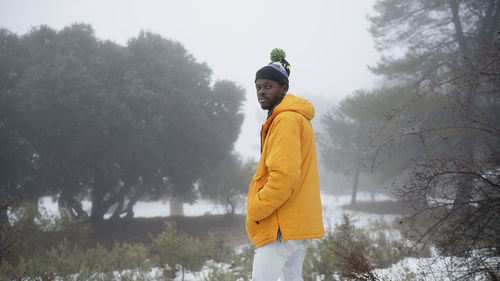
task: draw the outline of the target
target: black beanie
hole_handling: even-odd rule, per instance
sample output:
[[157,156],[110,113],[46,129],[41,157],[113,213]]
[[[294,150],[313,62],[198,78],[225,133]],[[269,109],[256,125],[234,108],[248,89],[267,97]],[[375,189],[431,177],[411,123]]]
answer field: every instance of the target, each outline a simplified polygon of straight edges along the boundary
[[286,54],[283,50],[279,49],[274,49],[271,53],[271,62],[267,65],[258,70],[256,74],[255,83],[259,79],[266,79],[270,80],[275,81],[281,84],[289,84],[289,80],[288,78],[290,74],[290,65],[285,59]]

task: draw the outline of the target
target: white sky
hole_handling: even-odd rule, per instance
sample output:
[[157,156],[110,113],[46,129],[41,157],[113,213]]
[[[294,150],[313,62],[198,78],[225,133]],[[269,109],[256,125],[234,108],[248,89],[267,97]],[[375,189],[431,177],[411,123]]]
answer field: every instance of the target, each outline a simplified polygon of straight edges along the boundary
[[269,62],[269,52],[276,47],[286,50],[288,60],[292,66],[290,78],[290,93],[310,99],[317,109],[317,120],[330,105],[358,89],[374,87],[376,77],[368,71],[367,65],[375,65],[379,55],[374,51],[372,38],[367,30],[369,26],[366,16],[371,12],[375,0],[310,0],[306,1],[290,0],[255,0],[251,1],[233,0],[85,0],[0,0],[0,26],[21,35],[33,27],[45,24],[58,30],[72,23],[84,23],[91,24],[98,38],[104,40],[108,39],[125,46],[128,39],[137,36],[141,30],[150,31],[180,42],[198,61],[207,63],[214,73],[213,80],[228,79],[236,82],[246,90],[247,100],[244,106],[245,119],[240,136],[235,148],[243,156],[259,159],[259,136],[260,126],[268,114],[261,110],[256,100],[254,86],[255,71]]

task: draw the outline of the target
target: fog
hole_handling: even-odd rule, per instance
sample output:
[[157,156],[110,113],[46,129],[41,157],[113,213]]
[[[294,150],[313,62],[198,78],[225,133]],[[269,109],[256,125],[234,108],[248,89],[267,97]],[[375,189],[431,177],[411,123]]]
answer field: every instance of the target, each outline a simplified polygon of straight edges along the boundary
[[[11,1],[7,0],[0,3],[0,26],[22,35],[32,28],[44,24],[59,30],[72,23],[89,23],[99,39],[110,40],[123,45],[142,30],[149,31],[180,42],[198,61],[207,63],[213,71],[213,80],[228,79],[236,82],[246,89],[245,118],[235,150],[244,156],[259,159],[259,130],[267,114],[261,110],[256,100],[253,80],[257,70],[269,62],[269,53],[274,48],[283,48],[292,67],[289,92],[313,101],[318,97],[333,104],[358,89],[372,88],[376,79],[366,66],[376,64],[378,56],[368,29],[367,15],[371,12],[374,1],[257,1],[232,1],[228,0],[206,1],[201,0],[189,1],[70,1]],[[324,112],[320,111],[316,119]]]
[[[497,211],[500,204],[500,0],[409,1],[405,0],[367,0],[361,1],[315,0],[308,1],[160,0],[131,1],[0,0],[0,280],[160,280],[250,281],[255,247],[247,233],[271,226],[286,239],[324,224],[325,236],[309,242],[302,273],[305,280],[497,280],[500,275],[500,218]],[[282,48],[291,67],[289,93],[310,101],[315,107],[314,129],[319,166],[320,203],[301,205],[304,214],[316,215],[315,226],[310,228],[294,221],[292,227],[283,219],[302,194],[315,194],[315,178],[307,185],[272,185],[272,176],[256,173],[261,150],[259,131],[268,114],[257,102],[254,78],[257,70],[269,63],[272,49]],[[247,196],[260,202],[261,218],[254,218]],[[314,176],[314,164],[310,173],[301,168],[299,175]],[[276,173],[288,180],[286,171]]]

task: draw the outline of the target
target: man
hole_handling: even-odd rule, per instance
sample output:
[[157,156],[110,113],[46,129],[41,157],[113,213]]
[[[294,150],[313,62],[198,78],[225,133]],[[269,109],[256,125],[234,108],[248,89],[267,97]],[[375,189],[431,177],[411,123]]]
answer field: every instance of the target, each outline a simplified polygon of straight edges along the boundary
[[256,247],[253,264],[252,275],[253,281],[274,281],[280,278],[287,281],[294,280],[302,280],[301,273],[308,239],[321,238],[324,234],[320,196],[316,151],[313,131],[310,121],[314,116],[314,108],[310,102],[287,93],[289,86],[290,65],[285,59],[285,53],[279,49],[274,49],[271,54],[271,63],[257,71],[255,81],[258,101],[263,109],[268,110],[268,118],[262,127],[261,136],[261,156],[257,170],[249,187],[246,222],[247,234]]

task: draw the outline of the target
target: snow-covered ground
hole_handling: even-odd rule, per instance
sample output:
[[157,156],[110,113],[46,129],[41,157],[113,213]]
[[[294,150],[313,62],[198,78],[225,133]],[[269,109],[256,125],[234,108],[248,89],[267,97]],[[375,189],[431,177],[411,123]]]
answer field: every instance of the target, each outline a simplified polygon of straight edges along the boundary
[[[464,263],[464,258],[436,256],[428,258],[417,258],[409,257],[402,260],[388,268],[374,270],[374,274],[383,280],[437,280],[442,281],[465,280],[475,281],[490,280],[484,275],[477,271],[477,276],[474,278],[467,275],[469,273],[480,269],[476,267],[473,269],[467,268],[471,263]],[[500,260],[491,258],[488,263],[492,264],[498,264]],[[482,267],[484,265],[477,265]]]
[[[436,257],[430,258],[407,258],[385,269],[378,269],[373,272],[383,280],[453,280],[457,277],[452,274],[443,274],[443,268],[447,268],[450,262],[449,258]],[[351,199],[350,195],[339,196],[335,196],[327,194],[322,194],[322,199],[324,223],[326,227],[334,227],[336,223],[339,223],[344,213],[352,216],[355,225],[360,228],[368,226],[372,222],[383,220],[389,222],[397,217],[394,215],[383,215],[371,214],[342,209],[342,205],[348,205]],[[134,211],[135,217],[156,217],[169,216],[170,207],[168,201],[158,201],[156,202],[138,202],[134,207]],[[213,214],[224,214],[225,210],[224,206],[218,205],[204,199],[200,199],[194,204],[184,204],[184,212],[186,216],[200,216],[208,213]],[[45,213],[49,216],[54,217],[58,217],[59,213],[57,205],[57,198],[49,197],[44,197],[39,200],[39,207],[43,208]],[[186,272],[185,280],[200,280],[209,273],[206,266],[201,272],[195,273]],[[358,202],[363,201],[371,201],[371,195],[368,193],[360,193],[357,198]],[[378,194],[373,200],[377,201],[395,200],[390,197]],[[161,274],[159,268],[155,268],[146,275],[153,278]],[[91,201],[83,201],[83,209],[89,212],[91,208]],[[239,214],[244,214],[245,208],[244,203],[235,210]],[[180,281],[182,277],[178,277],[174,281]],[[119,272],[114,273],[118,279]],[[426,272],[421,270],[426,267]],[[414,279],[417,275],[418,279]]]
[[[326,227],[333,226],[339,222],[343,213],[352,215],[354,222],[357,227],[363,227],[374,221],[383,219],[389,221],[396,217],[393,215],[381,215],[358,212],[350,210],[343,210],[341,206],[350,204],[351,195],[335,196],[328,194],[321,194],[322,199],[324,223]],[[170,206],[167,200],[150,202],[139,201],[133,208],[135,217],[165,217],[170,215]],[[184,204],[184,212],[185,216],[200,216],[206,214],[224,214],[225,210],[224,206],[215,204],[205,199],[199,199],[195,204]],[[49,216],[56,217],[60,216],[57,204],[57,198],[47,196],[39,199],[39,206],[44,208]],[[357,201],[371,201],[371,195],[368,193],[360,193],[357,197]],[[378,201],[394,200],[388,196],[377,194],[374,199]],[[84,210],[90,213],[91,206],[91,202],[86,200],[82,204]],[[236,208],[236,214],[244,214],[245,210],[244,203]]]
[[[393,281],[414,280],[448,281],[459,280],[464,280],[477,281],[488,280],[486,276],[479,274],[474,279],[470,278],[463,278],[464,271],[456,270],[456,266],[451,270],[447,270],[454,261],[449,257],[434,257],[430,258],[406,258],[388,268],[380,269],[375,269],[372,273],[381,280]],[[185,277],[186,281],[202,280],[209,274],[209,266],[207,265],[199,272],[194,273],[186,272]],[[158,268],[153,268],[147,275],[151,278],[159,278],[161,275],[161,270]],[[219,268],[227,269],[231,266],[227,264],[215,264],[211,263]],[[120,273],[115,272],[115,277],[119,280]],[[181,277],[179,276],[173,281],[181,281]]]
[[[354,218],[354,224],[358,227],[362,227],[366,226],[371,222],[382,219],[388,221],[394,219],[395,215],[378,215],[359,212],[348,210],[343,210],[341,206],[350,204],[351,195],[335,196],[328,194],[321,194],[325,227],[334,227],[335,223],[340,223],[343,212],[350,215]],[[134,217],[156,217],[169,216],[170,212],[169,202],[166,200],[153,202],[138,202],[134,207]],[[204,199],[200,199],[194,204],[184,204],[184,212],[185,216],[200,216],[208,213],[213,214],[224,214],[225,211],[224,206],[218,205]],[[39,207],[44,209],[47,214],[52,217],[56,217],[60,216],[57,202],[57,198],[49,197],[42,197],[39,201]],[[195,273],[186,272],[185,280],[200,280],[207,274],[207,270],[202,270],[201,272]],[[360,193],[357,197],[357,201],[371,201],[371,195],[368,193]],[[394,200],[387,196],[378,194],[374,197],[375,201]],[[91,201],[83,201],[82,205],[84,210],[90,213],[91,205]],[[246,205],[242,204],[236,210],[236,214],[244,214]],[[157,276],[161,274],[159,269],[155,268],[148,275],[152,277]],[[174,281],[181,281],[180,276]]]

